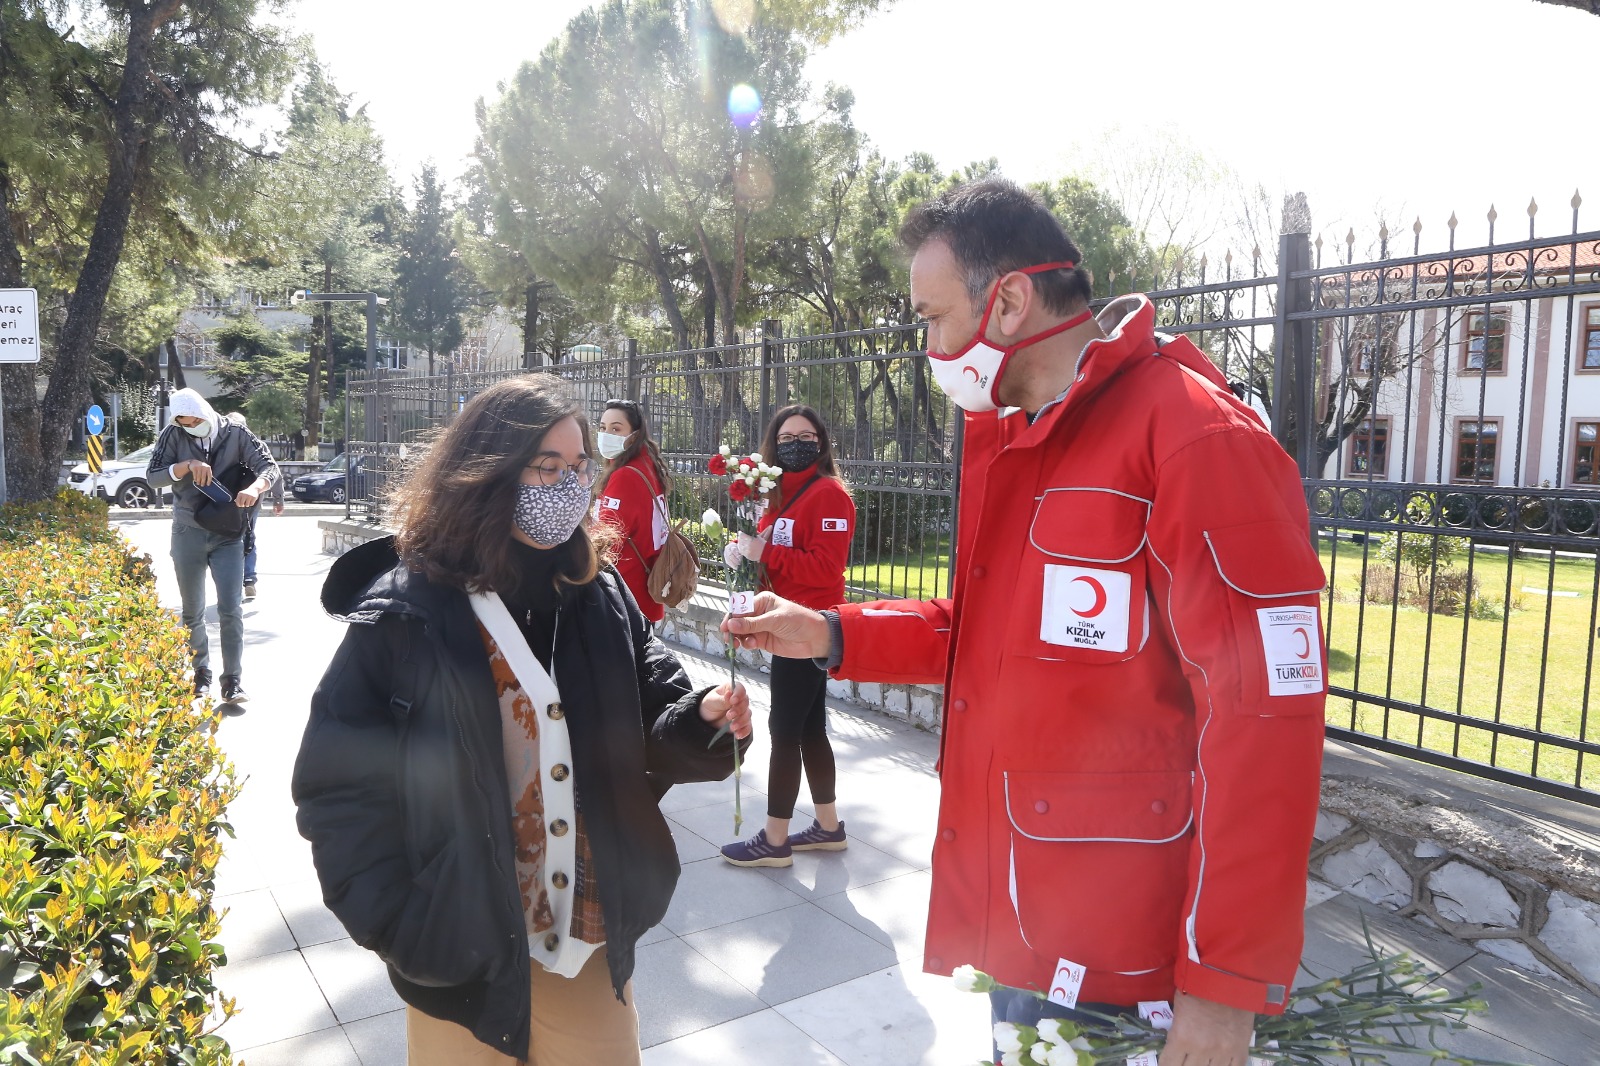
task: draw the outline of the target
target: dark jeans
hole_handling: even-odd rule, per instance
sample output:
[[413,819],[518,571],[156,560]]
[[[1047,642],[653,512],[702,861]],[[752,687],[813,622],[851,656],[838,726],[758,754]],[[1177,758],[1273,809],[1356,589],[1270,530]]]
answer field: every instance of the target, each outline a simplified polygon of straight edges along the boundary
[[[1038,998],[1031,993],[1011,988],[1001,988],[990,993],[992,1023],[1008,1022],[1037,1028],[1039,1022],[1047,1018],[1060,1018],[1080,1023],[1093,1021],[1082,1012],[1086,1010],[1103,1015],[1137,1014],[1135,1008],[1096,1003],[1079,1003],[1078,1008],[1070,1009],[1054,1002]],[[995,1046],[993,1062],[999,1063],[1002,1055]]]
[[259,505],[249,509],[244,543],[245,547],[243,566],[243,584],[254,584],[257,579],[256,565],[257,561],[256,521],[259,513]]
[[768,817],[790,819],[799,793],[802,771],[809,782],[813,804],[835,803],[836,775],[834,756],[826,731],[826,674],[810,659],[773,658],[771,669],[771,709],[769,717],[769,733],[772,750],[769,767]]
[[208,571],[216,589],[224,676],[240,676],[243,636],[242,591],[243,537],[229,538],[174,521],[172,530],[171,553],[181,597],[183,623],[188,628],[192,665],[197,674],[210,672],[210,657],[205,617],[207,603],[206,578]]

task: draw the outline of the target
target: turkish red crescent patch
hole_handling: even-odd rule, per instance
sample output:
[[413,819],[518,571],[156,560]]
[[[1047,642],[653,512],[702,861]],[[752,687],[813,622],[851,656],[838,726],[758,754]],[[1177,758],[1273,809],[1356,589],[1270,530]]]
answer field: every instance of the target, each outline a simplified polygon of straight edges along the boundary
[[1323,686],[1321,629],[1316,608],[1298,606],[1276,608],[1260,608],[1257,613],[1264,654],[1269,696],[1312,694],[1321,692]]
[[604,496],[600,498],[600,504],[603,509],[615,510],[620,509],[620,499],[615,497]]
[[1120,653],[1128,649],[1131,596],[1131,576],[1118,571],[1067,565],[1047,564],[1044,569],[1044,584],[1040,623],[1040,640],[1051,644]]
[[837,532],[842,531],[848,531],[848,520],[844,518],[823,518],[821,521],[821,529],[825,532],[833,531]]

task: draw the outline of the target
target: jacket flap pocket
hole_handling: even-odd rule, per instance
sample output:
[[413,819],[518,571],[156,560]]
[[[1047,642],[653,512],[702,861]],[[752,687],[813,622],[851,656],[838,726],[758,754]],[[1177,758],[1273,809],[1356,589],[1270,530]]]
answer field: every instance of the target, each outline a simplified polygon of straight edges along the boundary
[[1143,547],[1150,502],[1141,498],[1104,488],[1055,488],[1047,490],[1040,498],[1030,528],[1030,541],[1037,550],[1054,557],[1090,563],[1123,563],[1135,557]]
[[1218,571],[1225,583],[1239,593],[1255,598],[1268,599],[1321,594],[1326,582],[1319,558],[1311,546],[1306,528],[1285,520],[1269,520],[1203,531]]
[[1024,836],[1040,841],[1089,842],[1166,843],[1185,835],[1191,820],[1191,774],[1186,771],[1159,771],[1153,772],[1099,773],[1006,772],[1005,777],[1006,804],[1012,827]]

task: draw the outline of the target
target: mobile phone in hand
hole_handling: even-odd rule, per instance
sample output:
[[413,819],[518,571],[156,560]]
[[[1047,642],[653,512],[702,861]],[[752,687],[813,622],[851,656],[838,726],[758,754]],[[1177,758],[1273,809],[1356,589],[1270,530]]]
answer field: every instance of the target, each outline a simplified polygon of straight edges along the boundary
[[210,499],[219,504],[226,504],[232,502],[234,497],[225,487],[214,480],[203,486],[195,486],[199,491]]

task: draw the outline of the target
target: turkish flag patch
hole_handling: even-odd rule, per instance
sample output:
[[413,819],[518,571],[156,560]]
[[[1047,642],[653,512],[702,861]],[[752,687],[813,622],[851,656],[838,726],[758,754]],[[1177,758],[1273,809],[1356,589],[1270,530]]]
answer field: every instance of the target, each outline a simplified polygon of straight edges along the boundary
[[827,532],[833,531],[838,532],[843,532],[848,531],[848,520],[844,518],[823,518],[821,521],[821,527],[822,531]]

